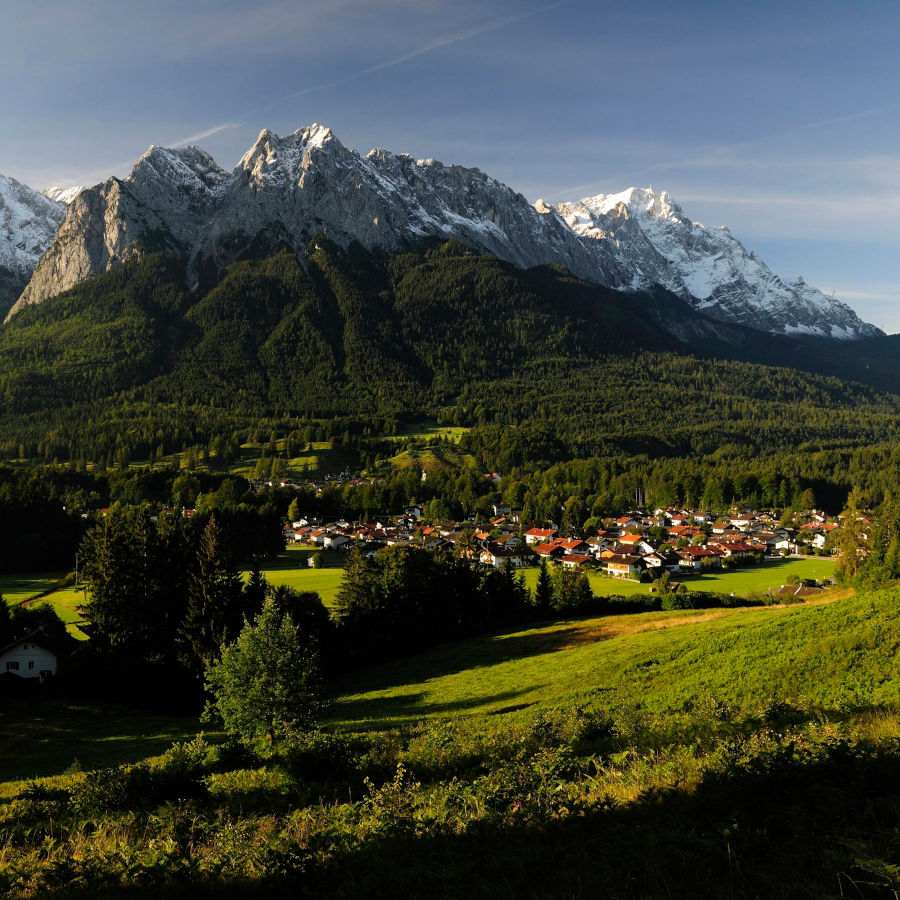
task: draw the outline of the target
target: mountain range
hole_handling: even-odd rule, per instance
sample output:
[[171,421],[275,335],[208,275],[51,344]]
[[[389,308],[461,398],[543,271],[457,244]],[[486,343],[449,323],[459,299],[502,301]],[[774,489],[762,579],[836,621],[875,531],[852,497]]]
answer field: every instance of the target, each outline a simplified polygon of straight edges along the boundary
[[160,250],[186,260],[190,290],[216,283],[230,263],[287,249],[300,254],[311,237],[322,232],[339,245],[391,252],[407,248],[428,237],[450,238],[523,268],[558,263],[583,280],[629,292],[663,287],[709,318],[785,335],[800,334],[845,340],[879,336],[879,330],[861,321],[849,306],[799,281],[784,283],[724,228],[712,229],[691,221],[665,192],[637,189],[554,206],[529,200],[481,171],[376,149],[364,156],[344,146],[327,127],[313,125],[281,138],[265,129],[232,171],[225,171],[201,148],[152,148],[139,159],[127,179],[112,178],[90,189],[48,189],[45,196],[7,178],[0,182],[0,310],[13,305],[10,314],[73,287],[124,262]]

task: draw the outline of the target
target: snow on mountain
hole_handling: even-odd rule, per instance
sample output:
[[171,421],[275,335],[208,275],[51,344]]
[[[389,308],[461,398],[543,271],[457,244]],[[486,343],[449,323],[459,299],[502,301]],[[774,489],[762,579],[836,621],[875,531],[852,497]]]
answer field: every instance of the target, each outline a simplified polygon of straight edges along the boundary
[[56,241],[41,261],[15,309],[44,299],[149,249],[166,250],[185,256],[196,270],[211,263],[221,268],[249,249],[288,246],[301,251],[312,236],[326,228],[331,239],[343,244],[357,241],[367,247],[396,250],[423,236],[451,237],[522,267],[559,262],[581,277],[614,286],[626,286],[631,276],[613,263],[603,241],[585,241],[571,231],[552,209],[536,210],[525,197],[477,170],[375,149],[364,156],[345,147],[327,127],[314,125],[281,137],[265,129],[230,173],[220,168],[205,151],[192,147],[176,149],[150,148],[125,180],[113,179],[79,194],[71,203]]
[[312,236],[326,229],[331,239],[345,246],[355,241],[369,248],[395,251],[424,236],[453,238],[521,267],[560,263],[581,278],[618,289],[644,289],[660,284],[711,317],[768,331],[807,334],[846,339],[878,334],[878,330],[860,321],[850,308],[802,283],[785,284],[725,229],[710,229],[691,221],[667,194],[635,188],[553,208],[539,200],[536,204],[481,171],[377,149],[363,155],[345,147],[327,127],[314,124],[283,137],[265,129],[230,173],[222,168],[204,151],[195,147],[172,149],[152,147],[137,162],[129,176],[80,191],[69,203],[61,227],[11,312],[54,295],[135,256],[161,249],[187,258],[191,274],[222,268],[237,258],[286,246],[300,253]]
[[726,227],[710,228],[690,220],[667,193],[632,187],[625,191],[588,198],[575,203],[560,203],[555,209],[578,235],[600,240],[614,252],[617,263],[633,273],[632,287],[639,288],[656,283],[675,293],[703,313],[719,319],[777,333],[811,335],[844,340],[875,336],[881,331],[861,321],[849,306],[804,283],[802,279],[789,284],[774,274],[756,254],[748,251]]
[[48,198],[11,178],[0,175],[0,314],[5,313],[14,303],[30,278],[40,257],[50,245],[65,213],[64,205]]
[[42,194],[52,200],[63,203],[67,205],[73,201],[86,187],[80,186],[62,187],[58,185],[54,185],[41,191]]

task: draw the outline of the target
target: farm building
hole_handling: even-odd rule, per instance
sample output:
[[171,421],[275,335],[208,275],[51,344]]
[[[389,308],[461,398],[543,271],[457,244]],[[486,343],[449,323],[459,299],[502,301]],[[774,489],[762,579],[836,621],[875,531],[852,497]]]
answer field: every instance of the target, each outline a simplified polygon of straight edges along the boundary
[[41,628],[16,640],[0,649],[0,675],[15,676],[22,678],[44,678],[57,674],[57,652],[51,646],[51,642],[45,636]]

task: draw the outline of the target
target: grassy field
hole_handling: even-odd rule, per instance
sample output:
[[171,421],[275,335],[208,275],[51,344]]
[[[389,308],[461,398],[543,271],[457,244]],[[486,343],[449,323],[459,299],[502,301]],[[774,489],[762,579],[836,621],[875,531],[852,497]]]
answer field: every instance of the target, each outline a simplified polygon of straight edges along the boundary
[[[71,767],[87,769],[133,762],[162,753],[175,741],[190,739],[197,733],[199,724],[197,718],[162,716],[120,707],[58,701],[41,701],[37,703],[32,698],[5,702],[0,728],[0,782],[11,782],[37,777],[61,774]],[[15,785],[0,786],[0,796],[14,789]]]
[[0,886],[11,896],[143,896],[148,886],[161,897],[169,889],[200,896],[320,896],[615,897],[890,897],[900,889],[900,615],[900,587],[855,597],[847,590],[803,605],[652,613],[573,619],[461,641],[347,675],[334,688],[327,733],[301,736],[286,748],[266,746],[240,755],[198,743],[160,757],[164,738],[188,735],[192,723],[82,707],[20,708],[8,722],[0,777],[21,778],[23,772],[60,771],[76,754],[81,765],[155,756],[147,767],[51,779],[48,790],[11,782],[0,786],[0,828],[8,836],[0,865]]
[[[604,704],[642,698],[645,702],[656,689],[666,687],[672,679],[691,682],[694,668],[716,678],[720,684],[707,683],[703,691],[730,690],[730,672],[705,664],[720,645],[732,652],[740,634],[771,627],[798,608],[778,607],[662,612],[568,620],[537,628],[477,638],[440,647],[409,659],[393,662],[342,681],[332,712],[333,721],[350,730],[392,728],[434,718],[511,715],[527,710],[530,716],[540,707],[570,703],[593,693],[607,694]],[[798,615],[809,616],[810,608],[804,607]]]
[[15,605],[53,588],[65,574],[57,572],[49,573],[30,573],[19,575],[0,575],[0,594],[9,605]]
[[459,441],[463,434],[470,430],[466,427],[446,426],[437,425],[434,421],[424,421],[410,426],[402,432],[396,435],[387,436],[387,439],[398,442],[415,438],[425,438],[440,437],[446,440]]
[[[342,579],[347,555],[339,551],[319,551],[309,547],[291,546],[274,561],[267,561],[262,571],[266,579],[271,585],[278,586],[286,585],[300,591],[314,591],[319,593],[324,604],[330,607],[334,605],[335,596]],[[324,565],[321,569],[310,568],[308,564],[309,556],[315,552],[322,552]]]
[[[677,577],[689,590],[708,591],[745,597],[752,592],[761,592],[778,588],[787,583],[787,579],[793,575],[803,579],[813,579],[820,580],[830,578],[834,575],[835,560],[821,557],[768,560],[761,565],[738,570]],[[614,594],[626,596],[649,593],[650,585],[611,577],[596,573],[590,573],[590,581],[594,593],[599,596]],[[533,590],[537,580],[538,572],[537,568],[528,568],[523,573],[528,587]]]
[[418,449],[408,449],[396,455],[389,460],[390,464],[399,468],[419,468],[427,470],[433,468],[447,468],[459,466],[469,468],[474,468],[478,465],[474,456],[463,452],[454,446],[450,447]]

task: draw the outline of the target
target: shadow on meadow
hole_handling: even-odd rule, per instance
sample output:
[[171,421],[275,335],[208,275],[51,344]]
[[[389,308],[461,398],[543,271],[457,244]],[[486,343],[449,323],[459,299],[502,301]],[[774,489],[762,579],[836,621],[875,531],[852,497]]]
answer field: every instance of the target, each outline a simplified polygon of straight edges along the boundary
[[381,823],[366,839],[319,862],[314,855],[315,842],[292,857],[290,872],[263,880],[94,892],[95,897],[295,897],[640,898],[869,898],[896,897],[900,882],[900,749],[895,744],[881,750],[843,743],[821,749],[813,762],[783,744],[775,752],[736,760],[715,774],[707,775],[692,793],[677,789],[646,793],[628,806],[602,799],[581,809],[563,809],[551,790],[524,795],[458,834],[451,825],[425,824],[400,810],[390,817],[384,809],[372,811]]
[[[368,722],[373,729],[382,730],[400,725],[416,723],[433,714],[448,713],[461,713],[490,704],[514,700],[527,691],[512,690],[493,694],[471,696],[461,700],[445,702],[425,702],[426,695],[422,692],[413,692],[385,697],[338,700],[331,709],[332,715],[346,723],[354,723],[354,730],[365,729]],[[515,705],[516,709],[528,707],[528,703]]]
[[437,646],[414,656],[402,658],[366,669],[364,686],[359,683],[360,672],[354,672],[336,680],[333,689],[335,696],[362,691],[366,692],[390,689],[396,686],[456,674],[467,671],[570,649],[588,643],[611,639],[620,635],[621,629],[612,624],[599,627],[586,625],[598,617],[594,614],[558,627],[551,621],[529,624],[531,630],[523,633],[520,626],[460,643],[456,642]]

